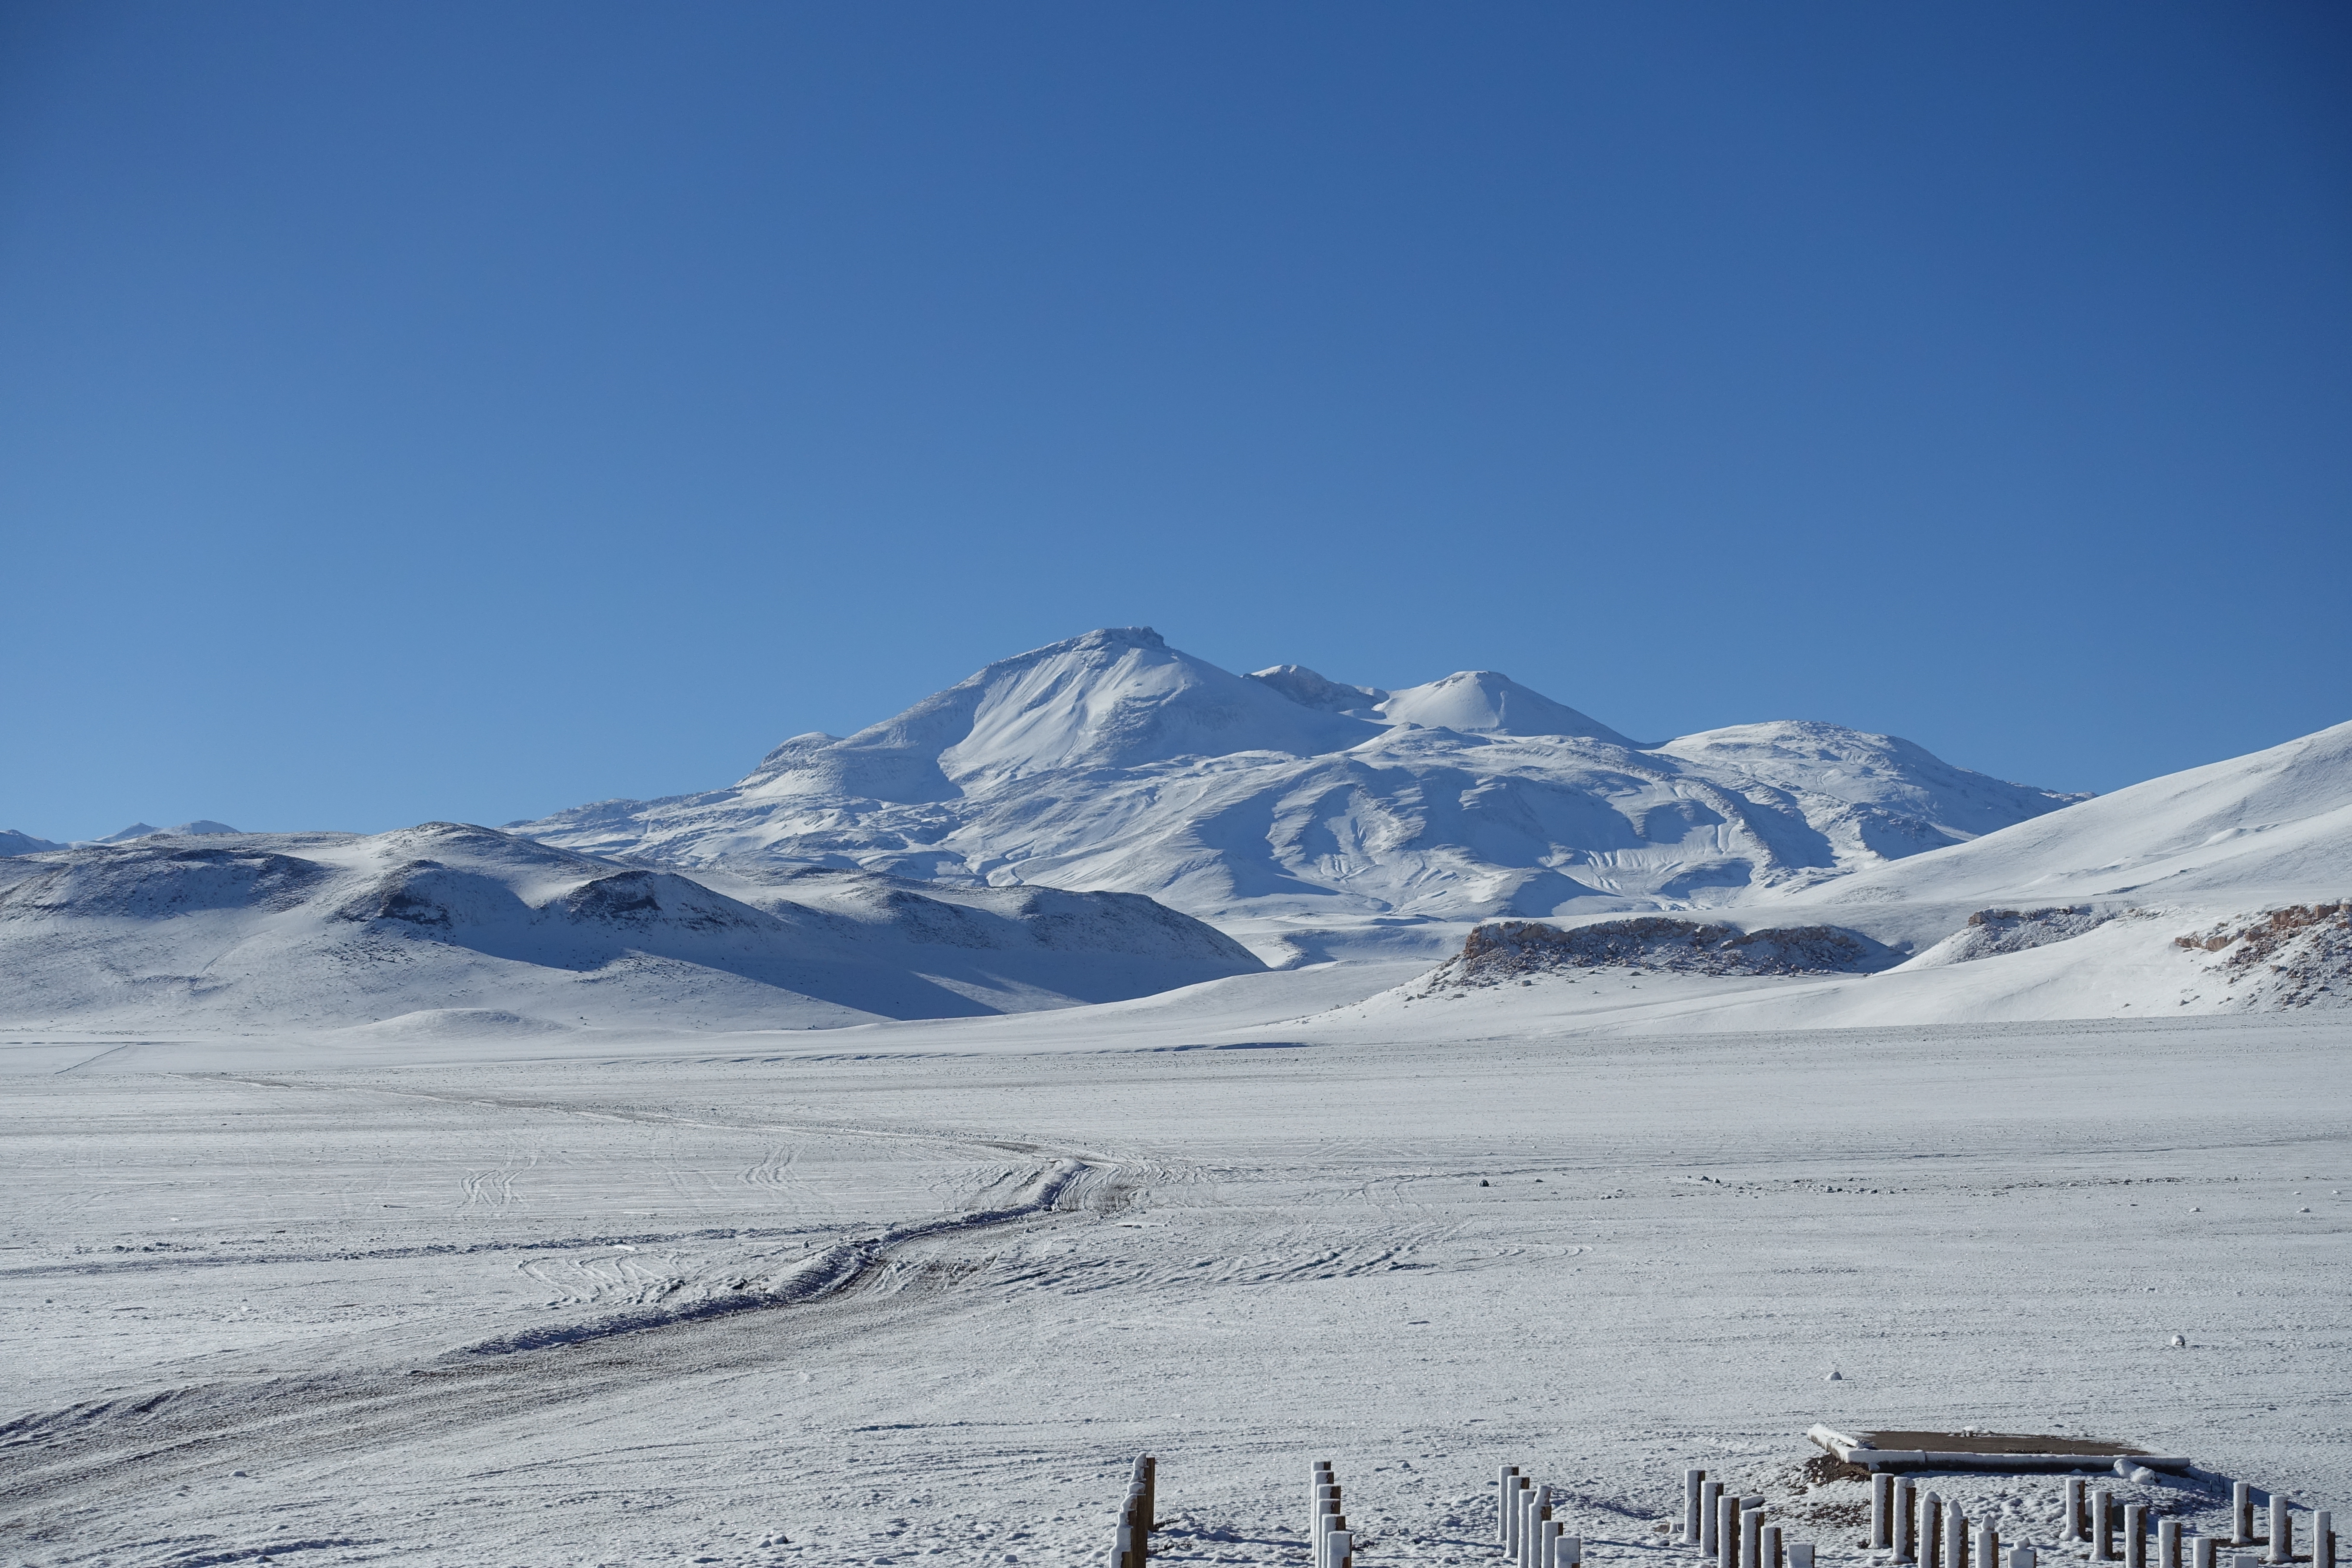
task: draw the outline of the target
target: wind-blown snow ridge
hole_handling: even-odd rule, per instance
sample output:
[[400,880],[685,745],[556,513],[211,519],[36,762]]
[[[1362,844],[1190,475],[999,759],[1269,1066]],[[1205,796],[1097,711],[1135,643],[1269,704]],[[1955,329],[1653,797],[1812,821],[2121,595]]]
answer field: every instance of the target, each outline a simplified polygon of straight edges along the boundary
[[1127,889],[1220,922],[1294,930],[1293,950],[1313,954],[1319,928],[1370,932],[1423,922],[1720,907],[1772,889],[1801,889],[2051,813],[2078,798],[1996,780],[1947,764],[1910,742],[1819,723],[1751,724],[1647,746],[1493,671],[1465,671],[1403,691],[1348,685],[1292,664],[1237,676],[1171,647],[1150,628],[1104,629],[999,661],[889,720],[844,738],[811,733],[784,742],[732,787],[659,801],[606,801],[509,826],[552,845],[688,867],[774,863],[859,868],[929,880]]

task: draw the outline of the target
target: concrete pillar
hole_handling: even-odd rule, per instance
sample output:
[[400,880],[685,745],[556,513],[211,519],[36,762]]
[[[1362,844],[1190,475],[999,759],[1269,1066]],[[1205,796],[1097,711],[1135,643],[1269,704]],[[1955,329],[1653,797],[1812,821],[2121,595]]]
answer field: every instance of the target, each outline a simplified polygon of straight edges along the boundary
[[2232,1527],[2229,1544],[2242,1546],[2252,1543],[2252,1489],[2250,1483],[2239,1481],[2232,1483],[2231,1510]]
[[1915,1514],[1916,1500],[1915,1484],[1909,1477],[1897,1477],[1895,1481],[1892,1549],[1896,1563],[1916,1563],[1917,1560],[1916,1523]]
[[1942,1503],[1938,1494],[1929,1490],[1922,1497],[1919,1514],[1920,1533],[1919,1547],[1919,1562],[1923,1568],[1940,1568],[1941,1553]]
[[1763,1517],[1761,1510],[1742,1510],[1741,1521],[1739,1568],[1764,1568],[1761,1556]]
[[1517,1465],[1504,1465],[1498,1469],[1496,1526],[1496,1541],[1498,1545],[1507,1544],[1509,1538],[1509,1523],[1518,1472]]
[[2072,1542],[2087,1540],[2088,1535],[2088,1521],[2085,1510],[2084,1479],[2080,1474],[2067,1476],[2064,1479],[2064,1523],[2063,1540]]
[[1739,1498],[1727,1493],[1718,1498],[1717,1568],[1738,1568]]
[[1871,1494],[1868,1542],[1870,1551],[1889,1551],[1893,1542],[1894,1476],[1888,1472],[1874,1471],[1871,1477]]
[[1684,1520],[1683,1542],[1686,1545],[1698,1545],[1703,1531],[1701,1513],[1703,1487],[1706,1478],[1705,1469],[1690,1468],[1684,1471]]
[[2288,1500],[2274,1493],[2270,1500],[2269,1541],[2265,1561],[2273,1564],[2290,1563],[2294,1561],[2292,1524]]
[[2144,1504],[2134,1503],[2124,1506],[2124,1561],[2126,1568],[2147,1568],[2146,1551],[2146,1523],[2147,1509]]
[[1723,1488],[1719,1481],[1706,1480],[1701,1484],[1701,1535],[1700,1547],[1703,1553],[1713,1555],[1717,1550],[1719,1523],[1718,1519],[1719,1504]]
[[2186,1568],[2181,1560],[2180,1545],[2181,1534],[2180,1522],[2176,1517],[2160,1519],[2158,1525],[2158,1568]]

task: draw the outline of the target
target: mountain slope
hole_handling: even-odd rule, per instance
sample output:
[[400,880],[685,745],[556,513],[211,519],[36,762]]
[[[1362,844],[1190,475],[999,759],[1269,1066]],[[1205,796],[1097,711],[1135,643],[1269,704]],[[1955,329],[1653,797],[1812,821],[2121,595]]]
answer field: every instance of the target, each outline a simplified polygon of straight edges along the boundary
[[1819,724],[1754,724],[1646,747],[1494,671],[1466,671],[1399,692],[1342,684],[1295,665],[1237,677],[1171,647],[1147,627],[1101,630],[1001,661],[887,721],[844,739],[813,733],[784,742],[734,787],[662,800],[603,802],[509,827],[551,844],[692,867],[769,863],[856,868],[949,882],[1113,889],[1143,893],[1236,928],[1299,932],[1294,946],[1318,952],[1316,931],[1375,931],[1431,921],[1729,905],[1766,889],[1803,888],[2056,810],[2074,799],[1954,768],[1906,742]]
[[1202,923],[1136,896],[1022,888],[929,892],[861,872],[775,870],[706,879],[599,859],[474,826],[435,823],[387,835],[161,836],[0,861],[0,1017],[12,1023],[201,1028],[331,1028],[458,1012],[482,1031],[624,1022],[675,1027],[806,1027],[894,1018],[956,1016],[1123,999],[1263,968],[1244,948]]

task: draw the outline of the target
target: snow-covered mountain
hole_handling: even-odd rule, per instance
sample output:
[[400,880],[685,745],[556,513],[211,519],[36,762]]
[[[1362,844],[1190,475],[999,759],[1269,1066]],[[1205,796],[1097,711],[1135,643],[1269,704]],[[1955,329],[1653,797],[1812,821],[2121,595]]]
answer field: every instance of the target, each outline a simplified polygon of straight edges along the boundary
[[[1474,931],[1458,956],[1396,993],[1398,1003],[1426,1003],[1501,988],[1520,1010],[1594,1018],[1662,1031],[2202,1015],[2352,1007],[2352,722],[2257,752],[2148,781],[2056,814],[1782,897],[1767,892],[1709,926],[1664,919],[1575,922],[1570,930],[1499,923]],[[1815,962],[1816,978],[1768,983],[1727,983],[1721,976],[1768,973],[1745,958],[1768,939],[1843,932],[1880,947],[1846,963]],[[1648,980],[1646,996],[1593,986],[1591,972],[1611,968]]]
[[1402,691],[1347,685],[1291,664],[1240,677],[1171,647],[1148,627],[1099,630],[995,663],[899,715],[845,738],[812,733],[787,740],[731,787],[658,801],[605,801],[509,827],[551,845],[680,866],[789,864],[856,868],[949,883],[1111,889],[1144,893],[1276,948],[1323,951],[1336,931],[1374,935],[1433,922],[1730,905],[1811,886],[2036,818],[2080,799],[1955,768],[1906,741],[1810,721],[1743,725],[1645,746],[1495,671],[1465,671]]
[[0,831],[0,858],[52,851],[67,847],[62,844],[33,837],[13,829]]
[[162,835],[0,860],[0,1018],[10,1025],[282,1030],[405,1023],[483,1035],[614,1023],[688,1028],[811,1027],[894,1018],[946,1017],[1124,999],[1263,968],[1242,946],[1205,924],[1138,896],[1029,888],[920,889],[871,873],[767,868],[698,878],[595,858],[479,827],[432,824],[385,835]]

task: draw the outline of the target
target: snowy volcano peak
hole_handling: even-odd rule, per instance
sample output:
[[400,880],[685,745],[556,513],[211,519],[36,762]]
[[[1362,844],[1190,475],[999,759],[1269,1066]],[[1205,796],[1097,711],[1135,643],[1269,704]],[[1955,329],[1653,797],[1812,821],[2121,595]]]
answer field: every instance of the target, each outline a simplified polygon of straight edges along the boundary
[[1608,744],[1637,749],[1636,742],[1587,715],[1551,700],[1493,670],[1459,671],[1430,683],[1388,694],[1378,711],[1391,724],[1410,723],[1471,733],[1488,732],[1522,736],[1555,736],[1597,740]]
[[1260,751],[1305,757],[1345,749],[1380,733],[1370,722],[1308,710],[1276,691],[1171,648],[1150,627],[1103,628],[1002,660],[888,720],[839,741],[821,734],[798,737],[779,747],[738,787],[765,798],[840,794],[903,804],[953,799],[974,781],[1015,779],[1046,772],[1130,768],[1187,756],[1210,757]]

